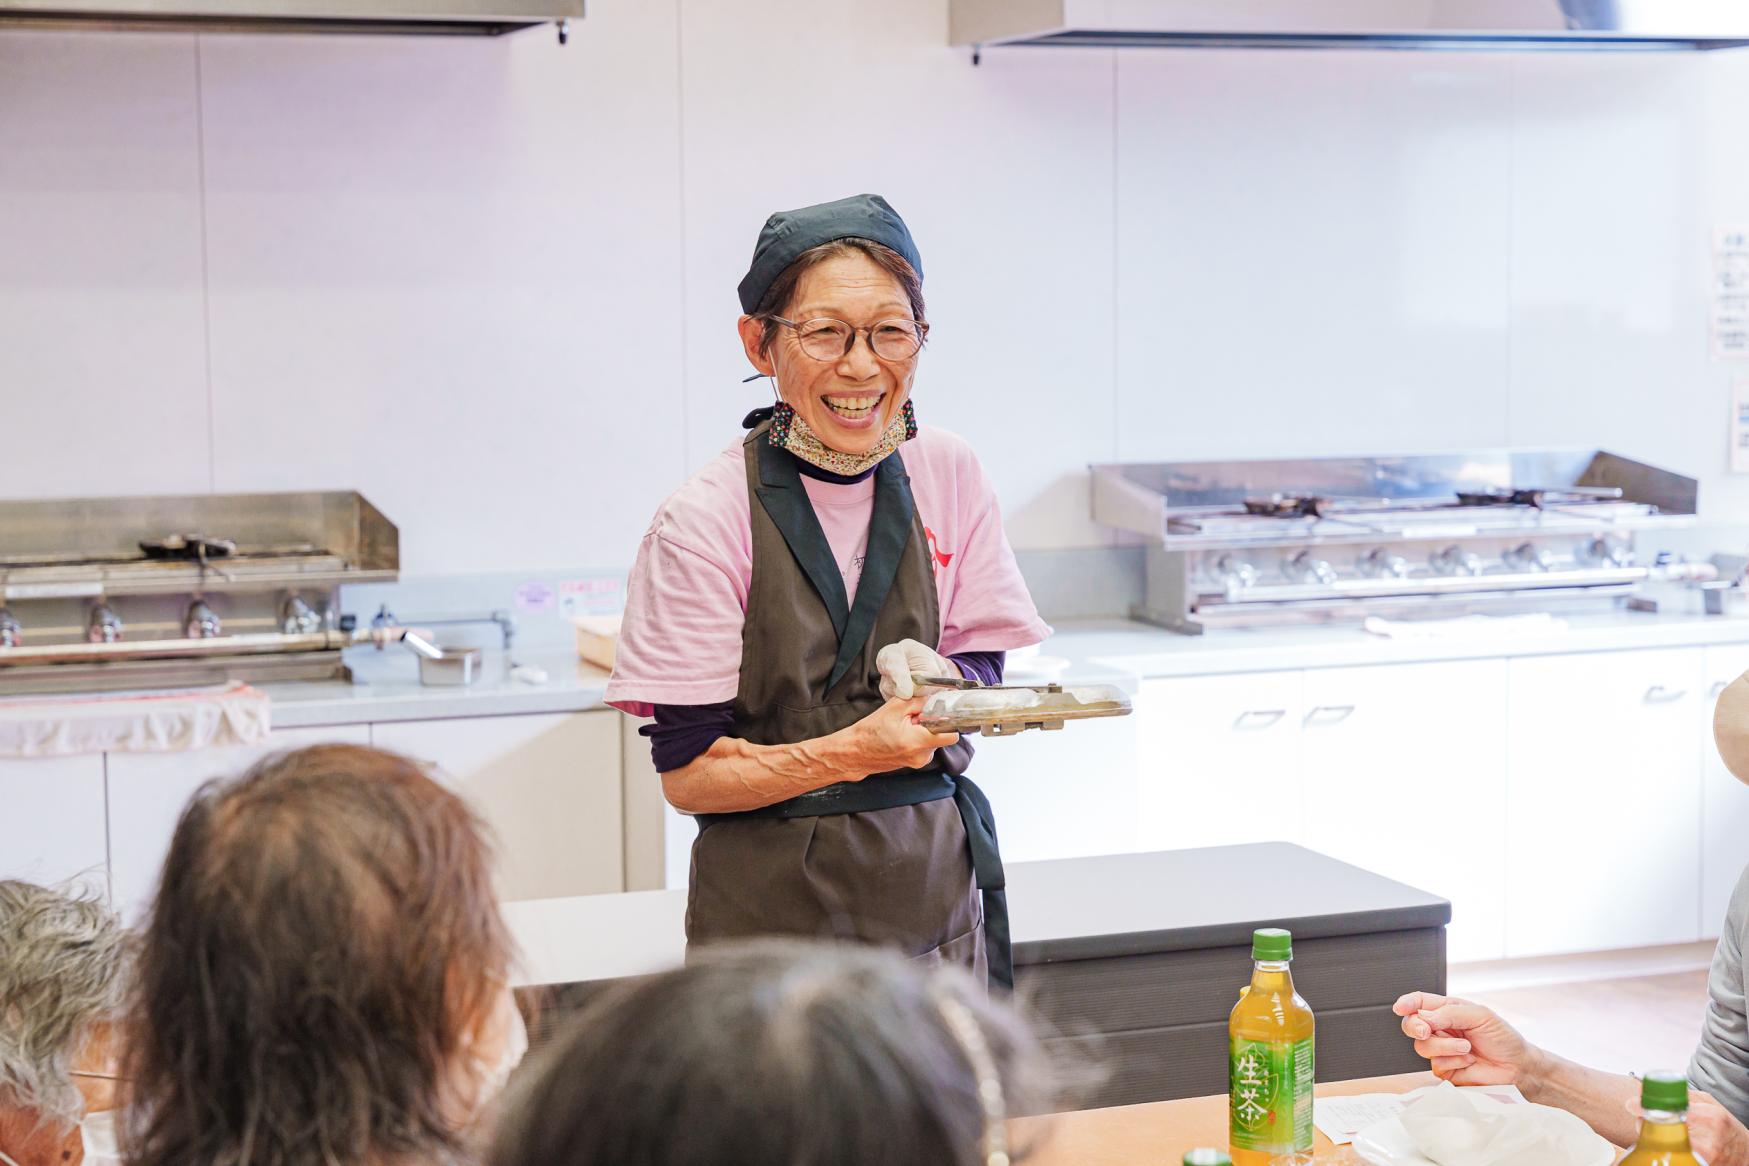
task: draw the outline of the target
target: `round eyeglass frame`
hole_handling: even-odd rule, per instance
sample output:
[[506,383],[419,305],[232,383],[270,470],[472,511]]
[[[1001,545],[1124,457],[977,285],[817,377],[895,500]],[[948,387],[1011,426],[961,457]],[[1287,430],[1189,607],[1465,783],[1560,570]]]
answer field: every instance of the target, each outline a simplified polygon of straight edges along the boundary
[[[849,355],[859,336],[866,336],[869,349],[878,359],[891,363],[895,363],[911,359],[923,348],[930,327],[926,322],[904,317],[895,317],[878,320],[866,327],[858,328],[836,318],[824,317],[802,321],[795,321],[774,315],[767,318],[778,324],[795,330],[798,342],[807,356],[823,362],[839,360]],[[850,330],[841,350],[827,355],[821,355],[809,349],[810,334],[803,334],[802,329],[814,324],[834,324]],[[902,355],[889,355],[876,346],[875,330],[890,324],[902,324],[915,341]]]

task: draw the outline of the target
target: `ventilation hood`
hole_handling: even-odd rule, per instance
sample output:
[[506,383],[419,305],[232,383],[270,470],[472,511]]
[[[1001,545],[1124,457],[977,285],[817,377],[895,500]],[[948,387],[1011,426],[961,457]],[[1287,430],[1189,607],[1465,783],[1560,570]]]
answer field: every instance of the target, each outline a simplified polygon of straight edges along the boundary
[[955,46],[1127,46],[1445,50],[1700,50],[1749,46],[1749,0],[951,0],[950,38]]
[[0,0],[0,29],[11,27],[258,32],[361,33],[417,35],[467,35],[492,36],[549,23],[558,23],[562,40],[569,21],[582,18],[585,0]]

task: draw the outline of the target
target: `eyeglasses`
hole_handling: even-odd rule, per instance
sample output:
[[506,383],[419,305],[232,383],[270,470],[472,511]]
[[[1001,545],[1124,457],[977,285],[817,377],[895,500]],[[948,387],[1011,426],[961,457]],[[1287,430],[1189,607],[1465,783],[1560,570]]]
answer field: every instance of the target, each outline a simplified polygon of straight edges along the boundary
[[1007,1140],[1007,1105],[1000,1073],[988,1042],[978,1021],[966,1005],[952,996],[937,996],[936,1005],[950,1032],[958,1043],[977,1079],[977,1090],[983,1121],[983,1133],[979,1148],[986,1166],[1011,1166]]
[[794,329],[803,352],[817,361],[836,361],[849,355],[859,334],[866,334],[871,351],[881,360],[892,362],[908,360],[920,350],[929,329],[926,323],[906,318],[880,320],[864,328],[856,328],[843,321],[827,318],[799,322],[772,316],[773,322]]

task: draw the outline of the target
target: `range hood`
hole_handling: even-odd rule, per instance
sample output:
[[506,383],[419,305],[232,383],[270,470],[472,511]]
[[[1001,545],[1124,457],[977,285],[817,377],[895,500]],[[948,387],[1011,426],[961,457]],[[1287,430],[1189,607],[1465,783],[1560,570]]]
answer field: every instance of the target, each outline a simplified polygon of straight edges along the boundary
[[1125,46],[1451,50],[1700,50],[1749,46],[1749,0],[950,0],[950,41],[957,46]]
[[557,23],[563,40],[568,21],[582,19],[585,0],[0,0],[0,28],[17,27],[65,29],[191,30],[205,32],[287,32],[494,36],[543,24]]

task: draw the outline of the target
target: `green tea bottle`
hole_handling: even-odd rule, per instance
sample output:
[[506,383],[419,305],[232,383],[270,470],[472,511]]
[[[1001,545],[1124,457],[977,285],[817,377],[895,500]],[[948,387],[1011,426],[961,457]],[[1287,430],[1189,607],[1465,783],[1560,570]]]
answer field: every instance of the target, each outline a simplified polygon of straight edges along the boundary
[[1231,1014],[1229,1024],[1229,1136],[1233,1166],[1267,1166],[1281,1158],[1310,1160],[1313,1147],[1314,1015],[1295,990],[1290,969],[1292,954],[1291,933],[1278,929],[1259,929],[1253,936],[1254,971],[1248,988]]
[[1642,1123],[1637,1144],[1621,1162],[1621,1166],[1700,1166],[1701,1161],[1691,1149],[1687,1125],[1688,1083],[1684,1075],[1672,1073],[1652,1073],[1642,1079]]

